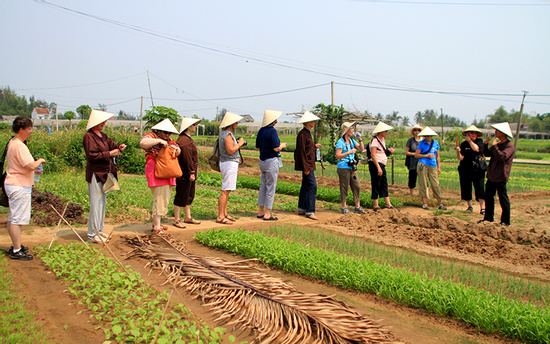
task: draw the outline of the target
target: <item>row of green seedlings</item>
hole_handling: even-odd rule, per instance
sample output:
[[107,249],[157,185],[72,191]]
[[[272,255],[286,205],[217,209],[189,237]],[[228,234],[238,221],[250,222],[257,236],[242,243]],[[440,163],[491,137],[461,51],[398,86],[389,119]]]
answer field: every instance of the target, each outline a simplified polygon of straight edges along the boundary
[[429,278],[441,278],[445,280],[487,290],[492,293],[498,293],[514,299],[527,301],[541,307],[547,307],[550,300],[550,287],[548,283],[536,280],[523,278],[502,272],[495,269],[418,253],[410,249],[387,246],[371,242],[355,236],[344,235],[340,233],[319,231],[308,227],[279,225],[264,228],[259,230],[269,235],[331,251],[383,264],[387,264],[394,267],[419,273],[426,272]]
[[13,283],[12,276],[7,268],[7,259],[4,257],[0,257],[0,339],[3,344],[23,344],[50,343],[51,341],[45,333],[42,328],[33,318],[34,313],[29,311],[24,298],[19,296],[16,291]]
[[[80,303],[85,305],[92,312],[90,316],[100,323],[97,329],[104,327],[105,343],[116,342],[171,344],[180,344],[221,343],[226,329],[217,327],[211,330],[205,323],[198,323],[184,305],[170,303],[171,294],[167,291],[159,292],[143,281],[138,273],[131,270],[129,266],[123,267],[110,258],[106,257],[95,247],[89,249],[78,243],[71,243],[67,245],[54,245],[49,251],[43,246],[39,248],[39,256],[44,262],[57,276],[73,282],[66,290],[78,298]],[[235,341],[234,335],[227,337],[230,343]]]
[[[340,192],[339,188],[329,188],[318,186],[317,191],[316,199],[322,201],[334,203],[340,203]],[[281,181],[277,181],[276,193],[281,194],[295,196],[299,196],[300,189],[301,185],[293,183]],[[258,177],[239,176],[237,182],[237,187],[258,190],[261,183]],[[218,173],[202,173],[200,178],[196,182],[200,184],[212,186],[221,186],[221,175]],[[372,208],[373,205],[370,193],[362,192],[361,195],[361,206],[368,208]],[[348,193],[347,204],[354,205],[353,196]],[[402,202],[398,199],[396,199],[391,201],[394,206],[401,206]],[[384,200],[380,200],[381,206],[385,206]]]
[[242,229],[234,230],[221,229],[201,232],[195,235],[197,240],[206,245],[241,255],[247,258],[256,258],[269,265],[274,266],[289,272],[318,279],[339,287],[356,291],[373,293],[407,306],[418,308],[444,316],[455,318],[471,324],[488,333],[497,333],[513,339],[518,339],[528,343],[550,343],[550,309],[543,309],[531,304],[507,298],[500,294],[444,280],[443,278],[429,278],[426,273],[417,273],[362,259],[266,235],[258,232],[249,232]]

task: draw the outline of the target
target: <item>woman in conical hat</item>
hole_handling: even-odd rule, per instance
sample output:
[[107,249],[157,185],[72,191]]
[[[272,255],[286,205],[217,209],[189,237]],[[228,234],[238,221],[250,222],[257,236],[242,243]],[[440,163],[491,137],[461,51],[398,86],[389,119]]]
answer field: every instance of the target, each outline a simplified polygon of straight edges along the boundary
[[168,146],[174,147],[179,157],[181,150],[175,141],[171,140],[170,134],[178,134],[178,131],[170,120],[167,118],[152,126],[152,132],[145,134],[140,141],[140,147],[145,150],[146,156],[145,174],[148,182],[148,186],[151,190],[154,199],[152,209],[153,220],[152,231],[159,234],[169,230],[167,226],[161,224],[161,218],[167,214],[169,202],[171,197],[172,187],[176,185],[175,178],[156,178],[154,173],[156,164],[156,158],[162,148]]
[[281,143],[275,128],[278,118],[282,115],[282,111],[265,110],[262,125],[257,135],[256,142],[256,147],[260,152],[260,157],[259,165],[261,173],[261,184],[259,189],[258,202],[257,204],[259,208],[256,218],[261,218],[266,221],[274,221],[279,219],[271,213],[273,206],[279,170],[280,161],[282,165],[280,151],[286,147],[286,143]]
[[345,122],[341,125],[342,129],[342,135],[336,143],[335,150],[336,159],[338,159],[337,168],[337,172],[339,179],[340,192],[341,212],[343,214],[351,213],[347,205],[348,190],[351,186],[355,206],[354,213],[362,214],[365,212],[360,203],[360,185],[357,170],[358,159],[356,157],[356,151],[362,152],[365,148],[360,134],[354,135],[355,122]]
[[[197,127],[201,120],[197,118],[183,118],[180,128],[180,134],[176,142],[181,149],[181,153],[178,158],[179,163],[182,171],[182,176],[176,179],[176,194],[174,200],[174,226],[180,228],[185,228],[185,224],[200,224],[200,221],[195,220],[191,215],[191,205],[194,199],[196,179],[198,175],[198,151],[194,141],[190,136],[195,132]],[[183,221],[180,219],[182,207],[185,215]]]
[[373,210],[376,211],[381,210],[378,199],[382,197],[386,204],[386,208],[390,209],[394,209],[390,201],[388,187],[386,170],[385,167],[388,160],[388,156],[394,153],[394,147],[387,148],[385,140],[389,130],[394,128],[382,122],[379,122],[372,133],[374,137],[370,140],[369,147],[371,154],[371,158],[369,161],[369,170],[371,178],[372,189],[371,198],[373,201]]
[[295,153],[294,151],[295,165],[295,170],[302,171],[302,182],[299,195],[297,211],[299,215],[304,215],[308,218],[314,220],[319,220],[315,214],[315,204],[317,188],[316,178],[314,172],[316,169],[315,163],[316,159],[316,149],[321,147],[320,143],[315,144],[310,131],[314,128],[315,124],[320,118],[307,110],[302,116],[298,123],[302,123],[304,127],[297,135]]
[[438,176],[441,172],[440,149],[439,143],[432,138],[438,134],[429,127],[425,127],[418,135],[425,138],[419,144],[415,153],[415,158],[418,159],[417,169],[419,184],[419,192],[423,209],[429,209],[427,202],[427,196],[426,189],[428,180],[434,196],[438,202],[438,208],[442,210],[446,210],[446,207],[442,203],[442,198]]
[[246,142],[243,138],[235,139],[234,132],[238,125],[238,122],[244,117],[230,112],[226,112],[220,125],[219,146],[219,156],[220,172],[222,175],[222,188],[218,203],[218,216],[215,223],[230,225],[237,220],[227,213],[228,202],[231,191],[236,190],[237,177],[240,160],[240,148],[244,146]]
[[110,172],[115,179],[117,176],[117,169],[113,158],[121,155],[126,148],[126,144],[117,144],[104,133],[102,132],[108,119],[112,118],[114,114],[96,110],[92,110],[87,125],[87,131],[84,135],[83,140],[83,144],[86,156],[86,180],[88,184],[88,191],[90,206],[87,235],[90,242],[95,243],[102,243],[100,236],[107,240],[108,235],[103,232],[106,206],[106,193],[102,190]]
[[485,194],[484,189],[485,175],[485,171],[478,168],[479,164],[477,163],[482,157],[483,142],[481,138],[483,135],[482,131],[474,125],[472,125],[463,131],[461,135],[465,136],[465,141],[456,147],[457,157],[459,164],[458,168],[461,191],[461,199],[467,202],[467,212],[473,212],[472,191],[472,184],[474,187],[476,200],[480,203],[480,214],[485,214]]
[[405,164],[409,170],[408,181],[408,185],[410,192],[410,196],[413,197],[414,195],[414,190],[416,186],[417,180],[417,169],[416,171],[417,164],[417,160],[415,157],[415,153],[418,145],[422,139],[418,134],[422,131],[423,127],[418,124],[412,126],[410,130],[412,137],[408,139],[405,149],[406,159]]

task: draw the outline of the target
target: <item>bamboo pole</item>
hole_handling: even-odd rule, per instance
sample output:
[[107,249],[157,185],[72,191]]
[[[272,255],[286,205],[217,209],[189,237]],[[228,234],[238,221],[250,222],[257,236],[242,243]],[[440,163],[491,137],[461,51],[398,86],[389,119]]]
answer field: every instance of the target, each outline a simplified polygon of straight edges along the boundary
[[54,206],[50,204],[51,207],[56,213],[70,228],[73,232],[73,233],[77,235],[81,242],[85,244],[85,245],[89,250],[93,251],[89,246],[80,236],[76,231],[64,217],[57,211]]
[[[56,230],[48,247],[48,250],[46,251],[49,251],[56,237],[56,235],[59,229],[62,219],[60,218],[56,228]],[[63,216],[65,215],[68,205],[68,203],[67,203],[63,211]]]
[[106,247],[113,257],[127,274],[129,274],[129,273],[112,251],[108,245],[107,246],[106,242],[101,236],[97,230],[97,229],[94,228],[93,230],[100,239],[105,247]]

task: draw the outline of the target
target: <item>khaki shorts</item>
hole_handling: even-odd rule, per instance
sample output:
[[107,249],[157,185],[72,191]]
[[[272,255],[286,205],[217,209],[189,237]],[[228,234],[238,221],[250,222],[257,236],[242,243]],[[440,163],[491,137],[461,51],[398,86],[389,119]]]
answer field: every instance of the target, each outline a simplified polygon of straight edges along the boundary
[[153,197],[153,203],[152,212],[153,216],[157,215],[158,216],[164,216],[167,214],[169,201],[170,201],[172,189],[172,186],[168,185],[161,185],[163,186],[150,187]]

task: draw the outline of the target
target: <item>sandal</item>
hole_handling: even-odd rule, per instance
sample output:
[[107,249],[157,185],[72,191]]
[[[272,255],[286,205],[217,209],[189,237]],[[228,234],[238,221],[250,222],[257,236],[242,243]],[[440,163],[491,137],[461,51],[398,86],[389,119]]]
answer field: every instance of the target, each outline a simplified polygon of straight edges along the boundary
[[278,218],[272,215],[271,214],[269,218],[263,218],[264,221],[277,221],[278,219]]
[[180,220],[176,220],[175,222],[174,220],[173,226],[177,227],[178,228],[186,228],[186,227],[182,221]]
[[473,212],[473,207],[469,206],[466,211],[467,212]]
[[224,218],[221,220],[216,219],[216,223],[222,224],[231,225],[234,223],[227,218]]
[[162,234],[163,232],[168,230],[168,227],[164,225],[160,225],[160,228],[159,229],[155,229],[153,225],[152,230],[152,232],[156,234]]
[[420,207],[423,209],[428,210],[429,209],[428,204],[424,204]]
[[319,220],[319,218],[313,214],[309,215],[306,215],[306,218],[308,218],[312,220],[317,220],[315,221]]
[[396,208],[392,205],[393,206],[386,207],[386,209],[394,209]]
[[443,204],[439,204],[438,207],[439,210],[447,210],[447,209]]
[[201,222],[196,220],[193,218],[189,219],[191,220],[184,220],[184,223],[191,224],[200,224]]
[[484,215],[485,213],[485,209],[481,209],[480,212],[480,214]]
[[226,215],[225,218],[230,221],[234,221],[233,222],[237,220],[237,219],[229,215]]
[[374,207],[373,206],[373,211],[378,212],[376,211],[380,211],[382,209],[378,206]]

